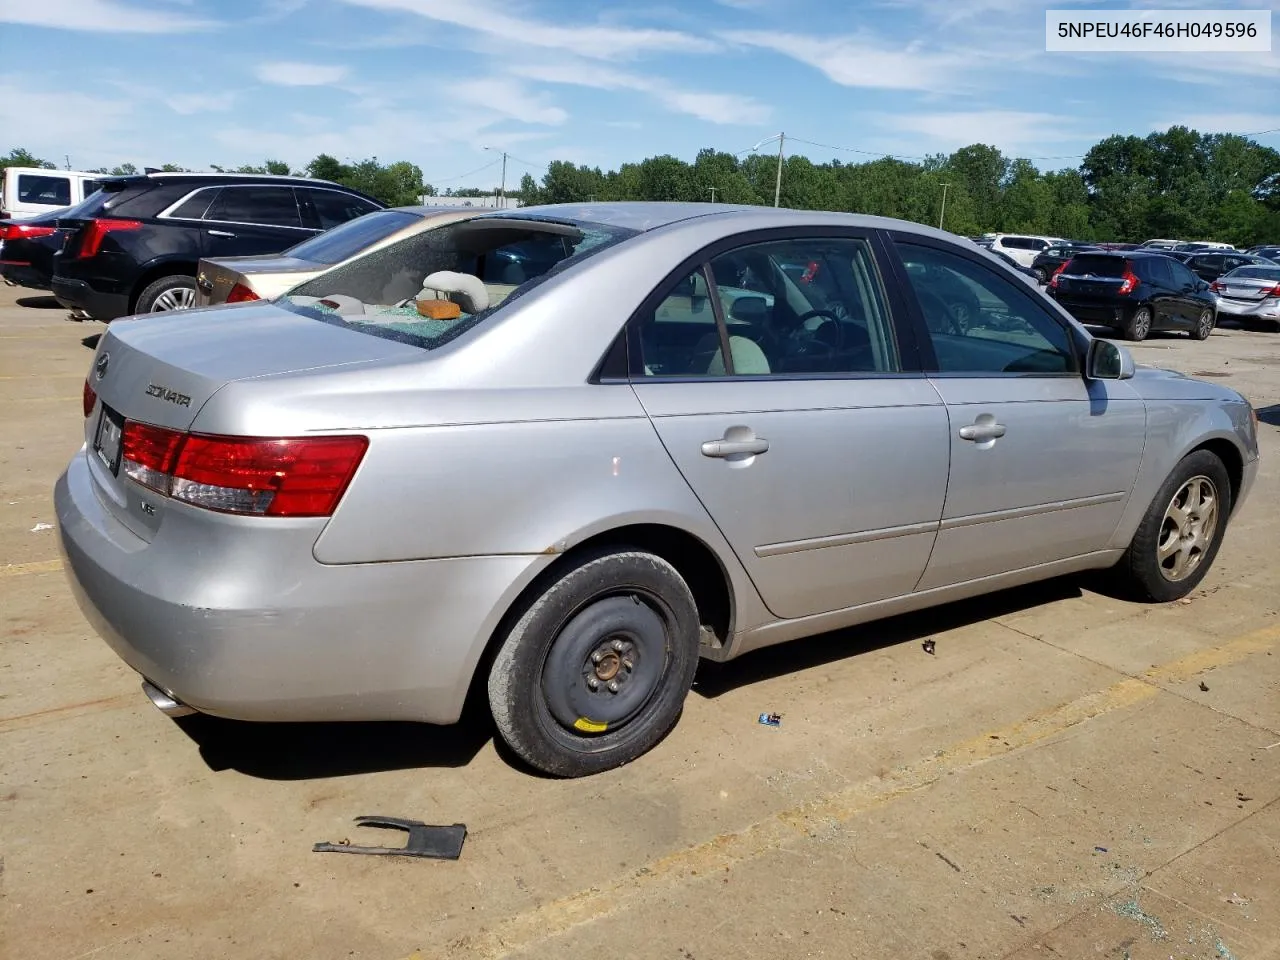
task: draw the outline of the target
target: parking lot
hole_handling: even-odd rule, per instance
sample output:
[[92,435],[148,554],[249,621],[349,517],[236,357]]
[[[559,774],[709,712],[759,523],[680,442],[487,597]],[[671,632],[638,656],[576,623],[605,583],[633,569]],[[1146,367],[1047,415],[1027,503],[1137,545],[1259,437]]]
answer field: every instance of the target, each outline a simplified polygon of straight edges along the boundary
[[[1209,576],[1188,600],[1165,606],[1136,605],[1095,591],[1088,577],[1055,581],[763,651],[701,673],[674,735],[632,766],[580,781],[534,777],[496,748],[483,718],[452,728],[388,725],[253,726],[197,716],[174,723],[148,704],[135,677],[93,633],[75,607],[58,561],[50,490],[82,439],[81,387],[100,324],[69,322],[51,298],[0,287],[0,871],[0,954],[7,957],[544,958],[882,957],[951,960],[985,957],[1260,958],[1280,956],[1280,519],[1280,335],[1220,328],[1205,343],[1166,334],[1132,346],[1137,360],[1220,381],[1245,393],[1261,413],[1261,472]],[[315,854],[315,841],[380,842],[380,834],[351,825],[363,813],[468,825],[458,862]],[[777,728],[757,722],[763,712],[782,714]]]

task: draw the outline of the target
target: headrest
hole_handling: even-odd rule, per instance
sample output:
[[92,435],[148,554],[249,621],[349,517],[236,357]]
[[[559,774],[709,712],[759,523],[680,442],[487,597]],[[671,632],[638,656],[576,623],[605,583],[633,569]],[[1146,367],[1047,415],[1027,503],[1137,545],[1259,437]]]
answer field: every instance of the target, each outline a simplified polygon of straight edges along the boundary
[[469,314],[477,314],[489,307],[489,299],[488,292],[480,279],[472,275],[449,271],[438,271],[425,277],[423,281],[423,290],[416,296],[419,300],[446,299],[457,303],[463,311]]

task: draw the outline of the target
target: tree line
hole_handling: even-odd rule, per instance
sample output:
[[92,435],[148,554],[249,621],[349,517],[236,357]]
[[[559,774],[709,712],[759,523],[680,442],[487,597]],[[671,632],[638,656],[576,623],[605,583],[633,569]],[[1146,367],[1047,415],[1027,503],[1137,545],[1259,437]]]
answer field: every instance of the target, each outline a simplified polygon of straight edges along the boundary
[[[868,213],[942,226],[954,233],[973,235],[991,231],[1035,233],[1083,240],[1137,242],[1157,237],[1228,241],[1240,246],[1280,241],[1280,152],[1243,136],[1204,133],[1176,126],[1143,137],[1114,135],[1092,146],[1078,167],[1042,171],[1026,158],[1008,157],[992,145],[976,144],[913,161],[888,157],[858,163],[816,162],[796,153],[783,160],[780,202],[785,207]],[[529,173],[507,194],[528,204],[625,200],[696,201],[772,205],[777,173],[777,157],[753,154],[743,157],[706,147],[690,162],[667,154],[607,170],[553,160],[539,180]],[[347,164],[323,153],[298,172],[275,160],[224,172],[296,174],[331,180],[358,189],[390,205],[408,205],[437,194],[416,165],[405,160],[383,165],[376,157]],[[18,148],[0,160],[0,165],[53,166]],[[443,195],[476,196],[498,190],[448,189]],[[98,172],[118,175],[138,172],[130,163]]]

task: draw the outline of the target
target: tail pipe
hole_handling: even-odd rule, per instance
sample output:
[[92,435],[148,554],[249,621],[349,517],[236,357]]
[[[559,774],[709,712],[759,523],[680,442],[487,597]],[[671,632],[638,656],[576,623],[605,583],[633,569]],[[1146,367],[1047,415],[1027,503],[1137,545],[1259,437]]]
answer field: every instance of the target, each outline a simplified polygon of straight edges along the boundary
[[149,681],[144,679],[142,683],[143,690],[154,706],[163,713],[172,718],[177,718],[192,715],[199,712],[166,693],[161,689]]

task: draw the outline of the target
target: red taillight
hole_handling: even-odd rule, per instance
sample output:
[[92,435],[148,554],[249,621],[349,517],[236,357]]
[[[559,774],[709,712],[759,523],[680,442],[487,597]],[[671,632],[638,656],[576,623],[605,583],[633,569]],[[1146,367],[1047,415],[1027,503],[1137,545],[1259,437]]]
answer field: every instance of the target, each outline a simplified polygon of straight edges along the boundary
[[1048,286],[1056,289],[1058,286],[1058,281],[1059,275],[1063,273],[1071,261],[1065,261],[1055,270],[1050,279]]
[[368,446],[366,436],[341,436],[290,438],[247,438],[192,435],[128,421],[124,429],[122,463],[126,474],[137,482],[188,503],[208,509],[231,513],[285,517],[321,517],[331,515],[349,484]]
[[1118,289],[1118,293],[1123,294],[1131,293],[1140,283],[1140,279],[1132,272],[1130,263],[1126,262],[1124,271],[1121,277],[1122,281]]
[[139,229],[142,225],[141,221],[107,218],[99,218],[88,221],[83,230],[83,236],[77,259],[86,259],[95,256],[99,251],[103,238],[109,233],[113,232]]
[[1268,289],[1264,289],[1260,291],[1263,297],[1263,298],[1272,297],[1280,297],[1280,282],[1274,286]]
[[1224,289],[1223,285],[1220,281],[1216,280],[1210,284],[1210,290],[1216,292],[1220,292]]
[[122,438],[121,467],[130,478],[142,485],[162,493],[169,493],[169,486],[178,452],[186,435],[176,431],[126,420]]
[[83,395],[82,400],[84,417],[88,418],[92,412],[96,404],[97,396],[88,379],[86,378],[83,388]]
[[0,225],[0,240],[9,241],[23,239],[31,239],[50,236],[58,231],[53,227],[15,223],[11,224]]
[[258,295],[247,286],[241,283],[236,283],[232,288],[227,297],[225,303],[235,303],[252,301],[261,299]]

